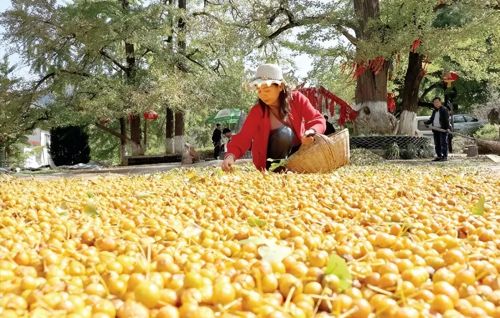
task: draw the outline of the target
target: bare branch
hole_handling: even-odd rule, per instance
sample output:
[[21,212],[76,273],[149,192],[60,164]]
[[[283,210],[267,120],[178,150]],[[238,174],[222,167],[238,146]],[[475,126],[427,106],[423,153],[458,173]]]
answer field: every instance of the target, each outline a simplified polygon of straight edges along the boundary
[[97,122],[95,122],[94,125],[98,128],[120,139],[123,137],[129,142],[132,142],[132,138],[131,140],[128,136],[122,136],[120,133]]
[[47,80],[52,77],[56,75],[56,73],[54,72],[52,72],[46,75],[36,83],[34,88],[33,90],[35,91]]
[[346,37],[349,42],[356,46],[358,42],[357,38],[351,34],[349,32],[346,28],[340,25],[334,25],[335,29],[339,32],[345,37]]
[[115,59],[108,54],[103,47],[99,51],[100,54],[105,57],[109,59],[109,60],[123,71],[126,72],[130,71],[129,70]]
[[266,44],[286,31],[295,27],[302,26],[311,25],[319,23],[325,19],[326,18],[324,15],[321,15],[317,16],[305,17],[299,20],[295,20],[289,21],[289,23],[282,26],[275,31],[271,34],[261,41],[257,47],[261,48],[266,45]]

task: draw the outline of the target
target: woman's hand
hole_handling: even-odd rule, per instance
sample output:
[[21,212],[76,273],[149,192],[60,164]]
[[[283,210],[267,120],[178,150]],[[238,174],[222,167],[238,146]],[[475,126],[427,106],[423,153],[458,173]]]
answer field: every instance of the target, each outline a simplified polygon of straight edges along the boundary
[[234,164],[235,160],[233,155],[231,154],[229,154],[223,161],[221,166],[222,170],[228,172],[232,171],[232,165]]
[[306,145],[311,143],[314,141],[314,137],[313,137],[316,133],[317,132],[313,129],[309,129],[304,132],[304,134],[301,138],[301,143]]

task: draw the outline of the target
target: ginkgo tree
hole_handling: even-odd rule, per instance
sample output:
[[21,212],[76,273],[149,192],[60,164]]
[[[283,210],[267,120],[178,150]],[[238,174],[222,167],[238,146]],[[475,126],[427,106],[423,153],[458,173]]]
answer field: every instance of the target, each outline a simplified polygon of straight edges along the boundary
[[[417,107],[421,79],[425,75],[422,71],[424,61],[435,61],[445,55],[465,53],[464,47],[453,45],[443,47],[443,43],[469,43],[485,40],[485,32],[498,22],[497,8],[489,2],[463,1],[445,1],[425,0],[421,1],[385,0],[344,0],[330,1],[308,0],[306,1],[245,1],[225,9],[232,13],[230,23],[248,30],[249,39],[266,54],[271,55],[281,49],[281,45],[310,54],[319,58],[329,57],[347,65],[356,81],[355,94],[353,108],[359,112],[356,122],[356,131],[361,134],[390,134],[398,131],[397,121],[387,110],[388,81],[397,73],[406,73],[405,88],[403,95],[403,111],[398,133],[413,135],[414,129],[415,107]],[[457,6],[466,14],[462,23],[438,27],[434,24],[443,9]],[[396,68],[406,66],[406,72]],[[400,61],[407,61],[407,65],[401,65]]]
[[[238,47],[243,41],[238,35],[238,30],[211,25],[212,21],[204,15],[197,15],[201,1],[191,3],[159,0],[153,1],[77,1],[62,4],[51,0],[33,1],[29,0],[12,0],[12,7],[1,15],[0,22],[6,30],[5,39],[11,43],[22,59],[40,79],[32,85],[32,92],[46,92],[51,94],[50,112],[53,125],[78,124],[93,124],[107,133],[120,138],[122,158],[127,144],[131,145],[132,154],[144,154],[142,124],[142,112],[154,111],[166,117],[166,137],[173,137],[172,118],[176,118],[176,135],[183,132],[184,115],[201,107],[207,109],[224,100],[237,101],[242,97],[239,84],[243,70],[243,59],[238,58],[249,50]],[[229,88],[234,90],[221,94],[202,90],[229,82],[234,83]]]

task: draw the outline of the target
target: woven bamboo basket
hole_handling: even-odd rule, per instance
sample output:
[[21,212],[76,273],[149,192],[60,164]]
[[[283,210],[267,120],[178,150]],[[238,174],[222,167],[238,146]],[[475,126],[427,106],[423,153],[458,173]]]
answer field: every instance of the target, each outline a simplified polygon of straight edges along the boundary
[[310,144],[301,146],[298,151],[291,155],[287,161],[286,168],[291,171],[299,173],[326,173],[334,170],[349,163],[350,156],[349,137],[349,133],[347,129],[343,129],[343,130],[328,136],[317,134],[314,137],[314,142]]

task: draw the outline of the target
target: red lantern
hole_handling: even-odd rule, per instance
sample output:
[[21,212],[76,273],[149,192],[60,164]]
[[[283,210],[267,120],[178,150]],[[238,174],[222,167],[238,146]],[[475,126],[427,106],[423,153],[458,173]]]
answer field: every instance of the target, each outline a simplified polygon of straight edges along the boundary
[[450,87],[453,82],[459,79],[459,75],[455,72],[453,71],[451,71],[449,72],[443,76],[443,80],[447,85],[447,87]]
[[151,111],[144,112],[144,119],[149,120],[156,120],[158,118],[158,114],[154,111],[151,110]]

